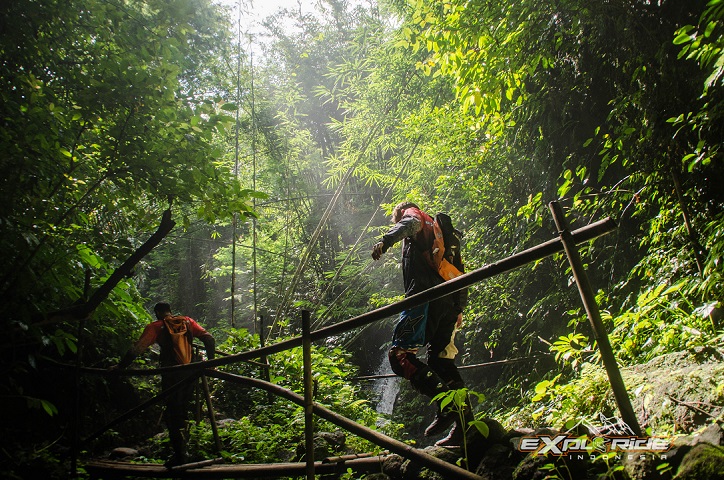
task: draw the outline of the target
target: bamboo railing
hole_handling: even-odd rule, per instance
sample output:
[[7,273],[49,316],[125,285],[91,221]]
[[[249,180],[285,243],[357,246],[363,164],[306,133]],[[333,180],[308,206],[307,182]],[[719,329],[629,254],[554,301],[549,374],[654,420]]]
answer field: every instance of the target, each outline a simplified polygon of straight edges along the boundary
[[[188,381],[201,377],[205,383],[206,376],[259,388],[304,407],[305,415],[305,439],[307,455],[303,470],[308,479],[313,479],[319,463],[313,460],[313,414],[323,418],[336,425],[392,452],[444,475],[448,478],[479,479],[477,475],[462,468],[439,459],[355,422],[315,403],[312,396],[312,368],[310,350],[312,342],[322,340],[392,316],[405,310],[442,297],[492,277],[559,252],[566,252],[576,273],[576,279],[587,311],[595,316],[595,301],[591,306],[590,299],[583,293],[586,281],[585,272],[580,265],[575,264],[575,245],[608,233],[615,228],[615,223],[608,218],[569,232],[554,201],[550,206],[559,230],[559,237],[530,248],[499,261],[480,268],[418,294],[408,297],[403,300],[318,330],[310,331],[309,312],[302,312],[303,335],[237,354],[218,357],[212,360],[179,366],[140,370],[118,370],[111,372],[105,369],[79,368],[85,373],[124,375],[153,375],[182,369],[195,371]],[[304,377],[304,397],[268,381],[218,371],[213,368],[240,362],[247,362],[299,346],[303,347]],[[638,428],[623,382],[617,380],[611,384],[624,421],[634,428]],[[167,395],[167,391],[117,418],[108,425],[85,438],[81,444],[88,442],[114,426]],[[605,364],[609,377],[620,376],[615,362]],[[607,336],[598,323],[591,320],[597,339]],[[264,466],[255,466],[253,470],[258,477],[264,476]],[[269,464],[266,472],[279,472],[281,467]],[[196,478],[222,478],[198,474],[200,470],[195,470]],[[300,473],[301,465],[283,467]],[[211,409],[210,400],[207,395],[207,407]],[[164,476],[175,476],[178,474],[168,473]],[[153,476],[162,476],[155,470]],[[218,471],[221,466],[214,466]]]

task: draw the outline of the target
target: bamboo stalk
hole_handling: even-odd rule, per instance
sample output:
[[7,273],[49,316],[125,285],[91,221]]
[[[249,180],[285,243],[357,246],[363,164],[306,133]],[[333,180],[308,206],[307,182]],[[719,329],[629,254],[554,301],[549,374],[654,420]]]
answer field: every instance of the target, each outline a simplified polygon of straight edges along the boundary
[[202,381],[202,385],[205,396],[207,411],[213,434],[214,437],[217,454],[221,454],[222,448],[221,443],[215,418],[215,414],[211,400],[211,397],[208,382],[206,375],[202,374],[201,377]]
[[303,357],[304,406],[305,434],[305,446],[306,474],[307,480],[314,480],[315,467],[314,464],[314,421],[313,383],[311,359],[311,343],[310,332],[311,324],[309,310],[302,310]]
[[[479,368],[490,367],[500,365],[512,364],[548,356],[548,354],[542,354],[529,357],[525,357],[502,360],[469,365],[463,365],[457,366],[458,370],[474,369]],[[399,375],[392,373],[388,374],[383,374],[363,376],[354,377],[351,380],[357,381],[382,379],[399,377]]]
[[641,429],[633,409],[610,343],[607,333],[603,324],[593,290],[590,283],[580,256],[567,224],[562,208],[557,202],[551,202],[549,206],[574,275],[575,281],[577,286],[596,340],[622,420],[629,426],[636,435],[641,435]]
[[[180,466],[169,469],[159,464],[136,464],[106,460],[93,460],[84,465],[91,478],[117,478],[123,476],[157,478],[208,479],[249,478],[257,479],[264,478],[297,477],[304,475],[306,466],[304,462],[290,462],[270,464],[230,464],[216,465],[219,459],[213,459]],[[358,472],[379,472],[384,456],[352,459],[336,463],[315,462],[315,469],[319,475],[339,475],[345,473],[348,467]]]
[[193,469],[200,468],[224,462],[223,458],[213,458],[215,459],[202,460],[202,461],[187,463],[168,468],[168,470],[174,472],[178,472]]

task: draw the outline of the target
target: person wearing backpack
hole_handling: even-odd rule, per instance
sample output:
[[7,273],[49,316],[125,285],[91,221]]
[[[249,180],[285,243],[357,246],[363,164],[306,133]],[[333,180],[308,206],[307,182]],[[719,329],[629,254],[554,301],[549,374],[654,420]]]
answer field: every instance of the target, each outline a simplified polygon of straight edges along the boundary
[[[121,369],[128,367],[134,359],[155,343],[160,346],[160,367],[169,367],[191,363],[193,338],[198,338],[203,342],[209,361],[215,357],[215,338],[193,319],[186,316],[173,316],[169,303],[157,303],[154,307],[155,321],[147,325],[139,338],[125,354],[116,368]],[[163,417],[168,429],[170,442],[174,453],[165,464],[166,468],[186,463],[186,428],[187,412],[193,390],[193,382],[188,382],[167,397]],[[188,372],[178,371],[162,373],[162,393],[189,376]]]
[[[401,312],[393,333],[391,348],[387,354],[394,373],[407,379],[416,391],[431,398],[444,391],[463,388],[464,382],[458,370],[454,360],[458,351],[454,343],[454,336],[462,321],[462,314],[467,302],[467,289],[462,290]],[[372,248],[372,258],[377,261],[392,246],[402,240],[402,267],[404,288],[406,297],[422,292],[445,281],[433,258],[438,252],[434,248],[437,227],[433,218],[412,202],[402,202],[395,206],[392,213],[393,225]],[[455,424],[446,437],[438,441],[435,445],[450,447],[459,446],[464,432],[457,413],[448,408],[443,410],[438,407],[435,418],[425,431],[425,436],[434,436],[444,432],[450,425]],[[427,364],[417,357],[418,349],[427,345]],[[469,405],[464,414],[468,420],[472,419]],[[464,266],[458,265],[461,274]]]

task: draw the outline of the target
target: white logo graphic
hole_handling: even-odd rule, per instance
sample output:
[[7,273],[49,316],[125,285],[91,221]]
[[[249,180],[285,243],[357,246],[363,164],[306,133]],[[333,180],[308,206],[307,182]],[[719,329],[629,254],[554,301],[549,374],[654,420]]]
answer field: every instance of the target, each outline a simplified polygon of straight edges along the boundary
[[[602,425],[595,426],[585,420],[581,421],[566,432],[553,435],[546,434],[522,437],[518,447],[521,452],[534,453],[540,455],[547,455],[562,456],[574,454],[615,452],[634,453],[666,453],[671,447],[671,439],[664,437],[644,437],[636,436],[630,427],[622,419],[615,417],[608,418],[600,413],[599,418]],[[589,434],[579,435],[572,433],[581,426]]]

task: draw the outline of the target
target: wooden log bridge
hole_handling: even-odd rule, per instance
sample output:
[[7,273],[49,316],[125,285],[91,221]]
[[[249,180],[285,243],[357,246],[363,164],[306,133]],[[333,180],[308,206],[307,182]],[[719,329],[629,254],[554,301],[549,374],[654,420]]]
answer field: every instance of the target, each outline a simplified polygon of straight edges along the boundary
[[[210,464],[203,462],[185,465],[192,468],[176,469],[168,469],[162,465],[145,463],[137,464],[106,460],[95,460],[87,463],[85,467],[91,479],[109,479],[126,477],[145,478],[212,479],[243,478],[264,478],[297,477],[304,476],[308,465],[304,462],[298,462],[267,464]],[[378,472],[382,470],[382,464],[386,456],[380,455],[363,458],[346,458],[342,457],[314,462],[314,469],[316,474],[343,474],[350,468],[357,472]]]

